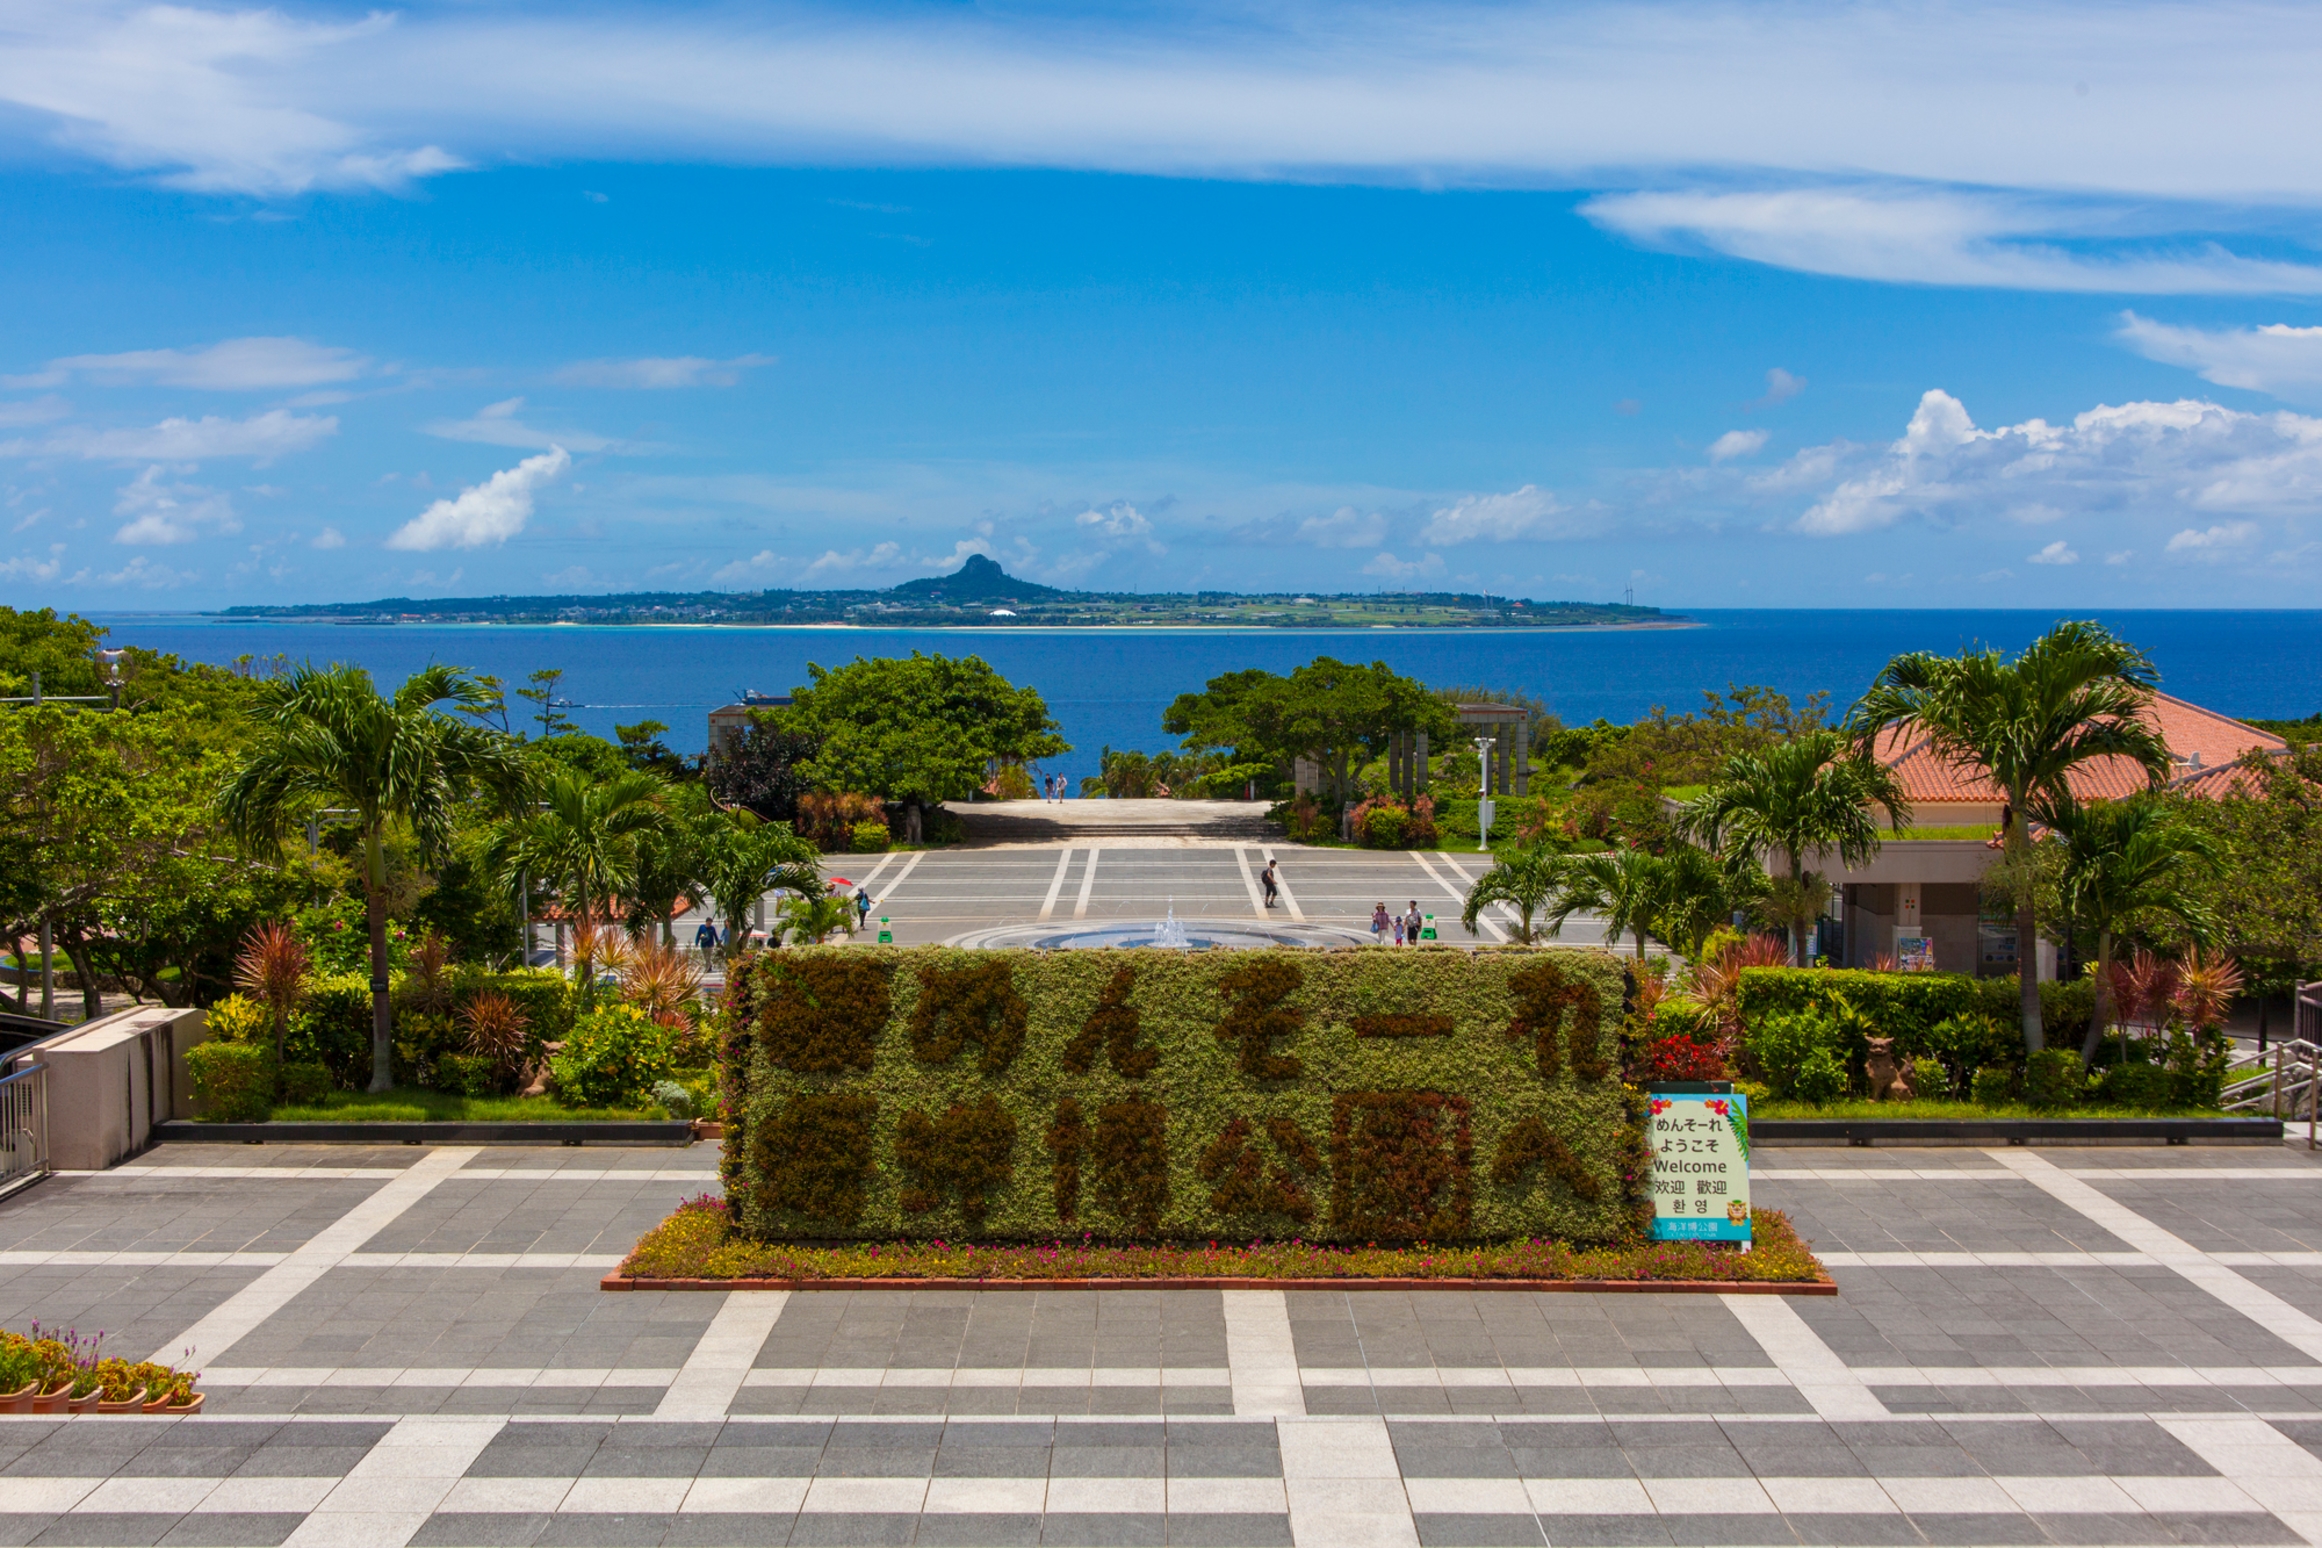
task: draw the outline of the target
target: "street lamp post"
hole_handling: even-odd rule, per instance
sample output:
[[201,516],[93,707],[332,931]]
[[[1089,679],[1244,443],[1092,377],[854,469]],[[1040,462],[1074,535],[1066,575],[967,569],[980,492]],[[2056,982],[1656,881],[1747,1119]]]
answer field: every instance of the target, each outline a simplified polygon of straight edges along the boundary
[[1492,737],[1478,737],[1473,739],[1479,758],[1479,804],[1478,813],[1479,835],[1479,852],[1489,852],[1489,833],[1494,817],[1495,808],[1491,795],[1491,756],[1497,740]]

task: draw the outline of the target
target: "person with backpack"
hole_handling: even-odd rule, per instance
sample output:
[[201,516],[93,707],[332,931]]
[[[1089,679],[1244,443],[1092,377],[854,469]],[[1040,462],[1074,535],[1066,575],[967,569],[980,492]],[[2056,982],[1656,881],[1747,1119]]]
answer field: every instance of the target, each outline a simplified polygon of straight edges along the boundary
[[1269,858],[1260,876],[1263,893],[1263,906],[1268,909],[1275,907],[1279,893],[1279,886],[1276,874],[1277,862]]

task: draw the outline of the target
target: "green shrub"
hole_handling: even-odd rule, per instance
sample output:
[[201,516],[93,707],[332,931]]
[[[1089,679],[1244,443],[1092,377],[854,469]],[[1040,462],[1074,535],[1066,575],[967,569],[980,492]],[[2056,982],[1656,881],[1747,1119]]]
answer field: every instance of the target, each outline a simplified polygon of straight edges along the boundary
[[666,1110],[672,1118],[691,1119],[697,1115],[694,1095],[688,1088],[674,1080],[663,1079],[654,1083],[650,1093],[652,1100]]
[[507,1071],[498,1061],[489,1057],[465,1054],[447,1054],[438,1061],[434,1069],[434,1089],[461,1096],[481,1098],[502,1095],[507,1082]]
[[266,1120],[273,1101],[274,1071],[271,1048],[253,1044],[206,1041],[187,1051],[186,1060],[201,1118],[216,1122],[250,1122]]
[[2079,1103],[2086,1095],[2086,1079],[2078,1051],[2068,1048],[2050,1047],[2027,1059],[2024,1083],[2026,1101],[2036,1108],[2061,1109]]
[[[763,952],[730,988],[721,1064],[725,1191],[739,1232],[763,1240],[936,1238],[1029,1241],[1085,1232],[1107,1239],[1374,1240],[1421,1230],[1430,1239],[1613,1241],[1642,1231],[1643,1137],[1619,1077],[1622,964],[1603,952],[1575,949],[1316,953],[1034,952],[852,946]],[[1376,1035],[1388,1025],[1432,1035]]]
[[2181,1027],[2170,1027],[2163,1042],[2163,1063],[2173,1078],[2176,1100],[2181,1106],[2218,1107],[2233,1045],[2222,1033],[2210,1029],[2197,1033]]
[[2099,1085],[2099,1097],[2103,1102],[2125,1106],[2146,1107],[2166,1107],[2177,1101],[2177,1082],[2169,1071],[2150,1063],[2130,1063],[2115,1066],[2105,1073]]
[[1791,1090],[1800,1099],[1817,1106],[1824,1105],[1847,1093],[1849,1083],[1847,1070],[1834,1048],[1819,1045],[1808,1052],[1793,1078]]
[[1946,1098],[1952,1089],[1951,1076],[1942,1060],[1932,1057],[1922,1056],[1912,1061],[1911,1068],[1912,1087],[1916,1098],[1923,1100],[1938,1100]]
[[1929,1029],[1921,1056],[1939,1061],[1945,1073],[1944,1086],[1964,1088],[1977,1070],[1988,1064],[2003,1063],[2022,1049],[2020,1030],[1983,1011],[1966,1011],[1946,1017]]
[[669,1078],[675,1067],[675,1033],[633,1007],[609,1003],[577,1019],[551,1065],[558,1095],[569,1103],[607,1108],[642,1104],[655,1082]]
[[1407,815],[1399,806],[1377,805],[1363,813],[1359,842],[1365,847],[1379,849],[1401,848],[1404,844]]
[[1972,1082],[1972,1097],[1976,1103],[1987,1106],[1999,1106],[2013,1101],[2016,1093],[2017,1072],[2012,1066],[1993,1064],[1977,1069]]
[[273,1035],[271,1014],[261,1002],[237,993],[227,996],[208,1007],[204,1017],[210,1041],[272,1045]]
[[[2093,981],[2084,978],[2070,982],[2044,982],[2039,986],[2042,1011],[2043,1041],[2050,1046],[2081,1047],[2093,1015]],[[2013,975],[1975,981],[1983,1010],[2020,1039],[2021,1031],[2020,981]]]
[[280,1073],[279,1087],[284,1105],[299,1106],[313,1105],[323,1100],[335,1087],[329,1067],[318,1063],[285,1063]]
[[1743,1046],[1777,1097],[1803,1095],[1797,1084],[1806,1065],[1817,1052],[1829,1052],[1841,1073],[1841,1089],[1847,1084],[1844,1074],[1849,1062],[1843,1056],[1844,1037],[1833,1017],[1813,1011],[1775,1012],[1762,1017],[1746,1032]]
[[883,822],[868,821],[854,824],[850,832],[849,847],[852,853],[864,854],[885,852],[890,846],[891,836],[889,829]]

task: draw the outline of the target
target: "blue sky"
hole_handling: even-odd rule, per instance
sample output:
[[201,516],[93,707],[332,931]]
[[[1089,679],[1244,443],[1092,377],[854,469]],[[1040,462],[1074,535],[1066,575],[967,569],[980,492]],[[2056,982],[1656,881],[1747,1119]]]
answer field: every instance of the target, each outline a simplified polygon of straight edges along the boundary
[[148,7],[0,2],[0,593],[19,604],[126,610],[395,595],[893,584],[983,551],[1040,580],[1099,588],[1470,589],[1690,606],[2310,606],[2322,566],[2322,163],[2313,156],[2322,11],[2256,6],[1945,6],[919,7]]

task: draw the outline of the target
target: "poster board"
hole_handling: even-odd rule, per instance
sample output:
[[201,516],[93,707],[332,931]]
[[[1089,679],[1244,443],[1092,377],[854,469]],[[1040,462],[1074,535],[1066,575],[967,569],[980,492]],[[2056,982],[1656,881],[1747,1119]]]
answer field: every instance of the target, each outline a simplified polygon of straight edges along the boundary
[[1729,1081],[1658,1084],[1648,1088],[1648,1141],[1652,1154],[1653,1238],[1747,1242],[1751,1240],[1747,1100]]

